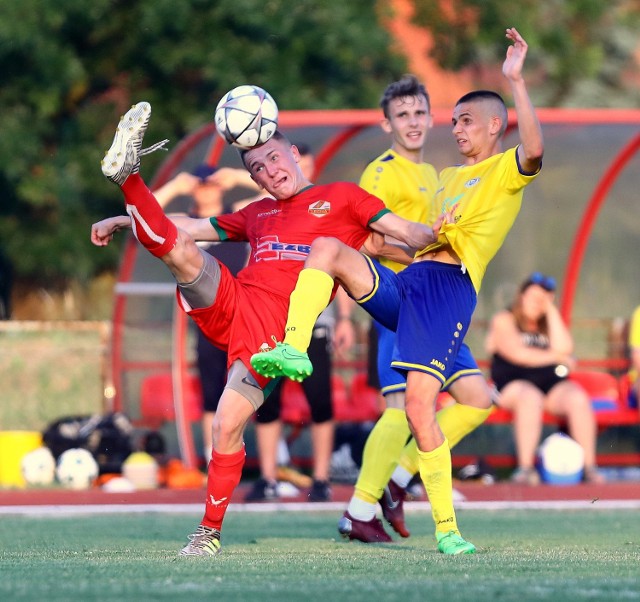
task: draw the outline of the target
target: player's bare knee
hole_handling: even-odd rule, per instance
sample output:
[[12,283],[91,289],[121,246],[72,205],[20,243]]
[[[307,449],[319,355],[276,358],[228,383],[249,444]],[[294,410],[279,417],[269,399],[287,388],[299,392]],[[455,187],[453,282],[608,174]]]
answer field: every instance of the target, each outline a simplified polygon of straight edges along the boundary
[[326,269],[335,266],[340,254],[341,244],[337,239],[330,237],[318,237],[312,242],[310,254],[307,261],[306,266],[318,269]]
[[212,429],[213,435],[213,445],[215,450],[221,453],[228,453],[228,450],[237,447],[242,441],[245,424],[245,421],[240,420],[235,416],[218,411],[215,416]]
[[184,271],[197,273],[201,267],[200,253],[199,249],[193,240],[189,236],[179,230],[179,234],[176,243],[170,251],[161,257],[162,261],[167,265],[174,275]]
[[472,399],[465,400],[462,405],[467,405],[482,410],[486,410],[492,407],[493,401],[493,397],[491,389],[487,386],[478,390]]

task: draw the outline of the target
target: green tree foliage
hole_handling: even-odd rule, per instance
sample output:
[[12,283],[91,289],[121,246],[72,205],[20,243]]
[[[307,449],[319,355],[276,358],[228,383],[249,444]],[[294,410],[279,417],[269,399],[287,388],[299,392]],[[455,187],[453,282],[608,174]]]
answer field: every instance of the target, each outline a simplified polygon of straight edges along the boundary
[[639,42],[640,8],[639,0],[549,0],[509,2],[502,0],[412,0],[415,7],[414,22],[433,33],[435,42],[432,56],[446,69],[457,70],[467,67],[476,67],[503,60],[505,43],[501,34],[507,27],[516,26],[529,43],[528,71],[533,74],[531,89],[534,101],[541,106],[620,107],[637,106],[640,99],[638,88],[640,74],[636,57]]
[[[72,281],[83,283],[102,270],[115,267],[119,253],[118,245],[98,250],[89,244],[89,224],[102,217],[123,212],[120,193],[100,175],[99,162],[110,143],[117,118],[133,101],[150,100],[155,112],[148,134],[149,143],[168,136],[174,143],[211,118],[218,99],[231,87],[248,82],[263,86],[273,94],[282,109],[307,109],[375,106],[382,86],[405,70],[404,60],[392,54],[390,39],[373,2],[363,0],[91,0],[0,0],[0,51],[2,135],[0,141],[0,245],[13,264],[17,278],[51,289],[65,287]],[[145,159],[145,171],[151,174],[163,156],[153,155]]]

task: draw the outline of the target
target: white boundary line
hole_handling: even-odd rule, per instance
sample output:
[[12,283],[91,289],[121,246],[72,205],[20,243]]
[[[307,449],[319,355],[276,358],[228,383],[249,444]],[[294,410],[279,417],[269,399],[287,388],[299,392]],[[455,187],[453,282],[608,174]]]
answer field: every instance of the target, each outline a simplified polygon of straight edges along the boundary
[[[163,513],[172,514],[202,514],[204,504],[106,504],[84,505],[28,505],[0,506],[0,515],[42,516],[53,517],[111,514]],[[640,500],[596,500],[585,500],[525,501],[480,501],[474,502],[460,501],[455,504],[457,510],[484,510],[488,511],[509,510],[587,510],[640,509]],[[250,512],[254,513],[328,511],[342,512],[346,507],[347,502],[325,502],[321,503],[294,502],[290,503],[272,503],[234,504],[230,505],[228,511],[233,513]],[[408,502],[405,506],[407,513],[431,511],[429,502]]]

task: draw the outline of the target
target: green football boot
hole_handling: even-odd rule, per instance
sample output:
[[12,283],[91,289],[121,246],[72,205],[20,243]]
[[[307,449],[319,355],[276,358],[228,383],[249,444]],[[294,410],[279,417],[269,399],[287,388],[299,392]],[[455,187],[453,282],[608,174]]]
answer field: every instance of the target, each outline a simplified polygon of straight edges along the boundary
[[463,539],[460,534],[454,531],[450,531],[445,533],[436,532],[436,536],[438,543],[438,551],[446,555],[473,554],[476,550],[474,544]]
[[290,345],[286,343],[277,342],[275,348],[265,351],[260,351],[252,356],[250,362],[255,371],[263,376],[274,378],[282,376],[286,376],[292,380],[300,382],[312,374],[313,367],[307,353],[301,352]]

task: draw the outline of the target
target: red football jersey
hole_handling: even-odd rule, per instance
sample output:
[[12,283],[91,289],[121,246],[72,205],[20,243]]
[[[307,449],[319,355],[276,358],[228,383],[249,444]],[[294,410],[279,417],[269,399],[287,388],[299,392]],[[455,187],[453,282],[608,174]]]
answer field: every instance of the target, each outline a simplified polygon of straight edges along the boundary
[[[251,251],[248,265],[234,278],[223,268],[216,300],[211,307],[187,311],[209,340],[228,353],[228,364],[239,358],[253,374],[260,385],[264,386],[270,380],[257,374],[250,366],[250,357],[265,344],[271,344],[274,336],[278,341],[283,338],[290,298],[314,239],[323,236],[334,237],[355,249],[360,249],[370,232],[368,225],[389,211],[381,200],[351,182],[310,186],[294,197],[282,201],[267,199],[254,202],[236,213],[223,215],[210,219],[223,240],[249,241]],[[184,307],[178,294],[178,302]]]
[[250,204],[238,212],[211,218],[211,222],[220,234],[222,240],[244,240],[249,242],[251,250],[248,266],[239,272],[238,281],[249,283],[288,297],[292,291],[314,239],[325,236],[336,238],[354,249],[360,249],[370,232],[367,226],[388,211],[382,201],[353,183],[339,182],[331,184],[310,186],[292,198],[285,200],[264,199]]

